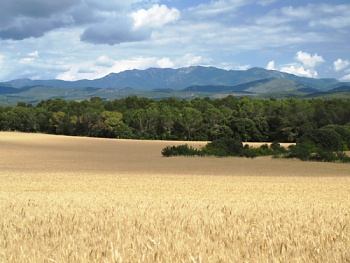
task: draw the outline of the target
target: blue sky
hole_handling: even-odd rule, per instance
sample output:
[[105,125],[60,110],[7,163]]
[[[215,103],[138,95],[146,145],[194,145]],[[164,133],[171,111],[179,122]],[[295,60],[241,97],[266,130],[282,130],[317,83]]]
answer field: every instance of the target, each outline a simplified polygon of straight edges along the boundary
[[243,70],[253,67],[259,67],[278,70],[302,76],[318,78],[336,78],[342,81],[350,81],[350,0],[303,1],[297,0],[190,0],[68,0],[53,1],[43,0],[2,0],[0,14],[0,82],[19,78],[76,80],[100,78],[112,72],[118,72],[129,69],[145,69],[151,67],[167,67],[176,68],[196,65],[213,66],[229,70]]

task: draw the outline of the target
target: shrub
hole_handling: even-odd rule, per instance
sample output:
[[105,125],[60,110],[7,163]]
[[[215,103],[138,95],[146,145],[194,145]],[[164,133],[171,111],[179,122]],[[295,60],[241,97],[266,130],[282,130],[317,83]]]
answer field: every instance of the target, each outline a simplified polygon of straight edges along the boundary
[[315,144],[320,148],[329,151],[342,151],[344,147],[344,143],[340,135],[333,129],[317,129],[319,130],[314,130],[304,135],[301,139],[301,144],[305,140],[309,141]]
[[202,156],[203,154],[203,152],[201,150],[193,148],[192,146],[189,146],[186,144],[182,145],[176,146],[168,146],[163,149],[161,153],[162,155],[166,157],[175,156]]
[[308,140],[305,140],[301,142],[303,143],[299,143],[296,145],[292,145],[288,147],[289,150],[285,157],[288,158],[297,158],[305,161],[310,159],[311,155],[317,151],[318,149],[314,143]]
[[243,144],[241,140],[239,139],[222,137],[224,138],[216,139],[206,145],[203,150],[206,155],[212,155],[221,157],[230,156],[241,156],[243,148]]
[[314,161],[325,162],[339,162],[346,163],[350,162],[350,157],[349,157],[343,152],[337,152],[327,151],[320,149],[318,152],[310,156],[310,160]]
[[258,156],[259,156],[259,155],[256,149],[249,147],[249,146],[247,143],[243,148],[243,150],[241,152],[241,156],[244,157],[250,158],[254,158]]

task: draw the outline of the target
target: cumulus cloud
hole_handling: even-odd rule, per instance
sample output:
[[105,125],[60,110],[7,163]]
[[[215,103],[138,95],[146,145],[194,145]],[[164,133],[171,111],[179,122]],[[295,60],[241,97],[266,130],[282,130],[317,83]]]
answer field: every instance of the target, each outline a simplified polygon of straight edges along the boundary
[[208,61],[201,56],[196,55],[188,53],[187,53],[180,59],[177,62],[182,65],[187,66],[193,66],[197,65],[206,64]]
[[[142,41],[150,37],[151,33],[149,29],[138,30],[135,26],[135,21],[129,15],[133,4],[142,2],[146,0],[117,1],[103,0],[62,0],[58,1],[36,0],[29,1],[27,0],[2,0],[0,14],[0,39],[22,40],[29,38],[39,38],[51,31],[62,28],[83,28],[83,33],[80,39],[83,41],[95,44],[109,44],[111,45],[126,42]],[[157,25],[161,26],[178,18],[179,12],[175,9],[170,9],[163,5],[155,5],[148,10],[142,9],[133,13],[138,26],[146,25],[151,26]]]
[[350,81],[350,74],[346,75],[339,80],[343,81]]
[[298,75],[297,76],[313,78],[317,77],[317,72],[311,69],[307,69],[300,65],[292,65],[288,67],[283,67],[279,70],[290,74]]
[[110,67],[114,65],[115,63],[115,61],[107,56],[105,55],[101,55],[103,56],[98,57],[96,61],[96,65],[98,66],[105,67]]
[[273,60],[269,62],[266,67],[267,70],[275,70],[275,60],[274,62]]
[[157,4],[148,9],[144,9],[142,8],[130,14],[130,15],[126,12],[115,13],[115,12],[103,12],[104,20],[101,22],[97,22],[87,28],[81,36],[81,41],[88,42],[94,44],[106,44],[113,45],[128,42],[136,42],[146,40],[150,38],[152,33],[152,28],[156,28],[161,27],[171,22],[178,20],[180,16],[180,12],[174,8],[169,8],[164,5],[159,5]]
[[28,56],[32,57],[37,57],[35,58],[39,57],[39,52],[38,51],[34,51],[28,54]]
[[337,71],[341,71],[348,68],[350,66],[350,62],[349,60],[345,60],[339,59],[335,61],[334,60],[333,67],[334,65],[334,70]]
[[[207,18],[221,16],[221,15],[231,13],[235,11],[240,7],[245,5],[251,1],[243,0],[217,0],[215,1],[210,1],[209,3],[201,4],[195,7],[189,8],[188,11],[194,16],[202,18],[207,17]],[[258,1],[262,3],[264,2],[262,1]]]
[[41,37],[47,32],[56,28],[63,27],[71,24],[73,20],[69,18],[69,10],[80,3],[80,0],[67,0],[57,1],[35,0],[32,1],[22,0],[15,1],[11,0],[2,0],[0,14],[0,39],[7,39],[20,40],[31,37]]
[[2,0],[1,4],[2,6],[0,13],[1,17],[16,19],[16,16],[29,17],[37,18],[38,17],[43,18],[47,18],[55,14],[68,10],[72,7],[80,3],[80,0],[63,0],[57,1],[35,0],[28,1],[26,0],[15,0],[17,1],[9,0]]
[[99,23],[95,24],[85,30],[80,39],[83,41],[88,42],[94,44],[107,44],[111,45],[118,44],[126,42],[132,42],[141,41],[149,38],[151,34],[151,30],[141,30],[133,28],[133,22],[131,18],[128,19],[124,18],[116,18],[116,19],[105,21],[107,22]]
[[235,66],[231,69],[238,70],[246,70],[252,67],[250,66],[252,65],[239,65]]
[[305,67],[313,69],[314,68],[320,64],[324,62],[325,62],[322,56],[315,54],[313,56],[310,54],[305,52],[299,51],[296,55],[296,60],[303,64]]
[[313,10],[314,14],[314,18],[310,20],[309,25],[311,27],[326,27],[330,28],[337,29],[345,28],[350,26],[350,4],[338,5],[321,4],[319,5],[313,5],[311,6]]
[[19,63],[26,64],[26,63],[30,63],[34,61],[38,58],[39,58],[39,53],[38,51],[34,51],[29,53],[26,55],[28,56],[20,59],[19,58]]
[[344,29],[350,26],[350,4],[337,5],[333,4],[308,4],[304,6],[285,6],[279,9],[275,9],[271,11],[264,16],[257,16],[256,21],[257,23],[262,25],[279,26],[285,25],[292,26],[296,29],[302,29],[299,31],[304,32],[307,30],[315,30],[315,28],[319,28],[321,30],[316,33],[320,35],[327,30],[340,29]]
[[173,63],[168,57],[165,57],[157,61],[157,66],[161,68],[171,68],[175,67],[174,61]]
[[315,69],[318,65],[319,65],[325,62],[325,61],[322,56],[317,55],[317,54],[312,55],[306,52],[299,51],[298,53],[297,51],[295,58],[294,58],[297,62],[298,63],[294,63],[287,66],[281,67],[280,71],[300,76],[304,77],[315,78],[319,75]]
[[32,57],[27,57],[26,58],[22,58],[19,60],[20,61],[18,62],[23,64],[33,62],[35,59]]
[[179,19],[180,17],[180,11],[175,8],[171,8],[171,9],[164,5],[154,5],[153,7],[147,10],[145,9],[141,9],[132,13],[131,16],[134,19],[135,23],[135,28],[145,27],[160,27],[168,23],[173,22]]

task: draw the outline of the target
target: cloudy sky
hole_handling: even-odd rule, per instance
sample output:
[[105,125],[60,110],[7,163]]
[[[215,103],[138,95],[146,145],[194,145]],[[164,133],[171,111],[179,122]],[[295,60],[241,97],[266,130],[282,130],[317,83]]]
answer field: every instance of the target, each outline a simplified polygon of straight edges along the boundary
[[191,0],[1,0],[0,21],[0,82],[19,78],[50,79],[56,78],[65,80],[92,79],[102,77],[112,72],[118,72],[129,69],[145,69],[150,67],[173,68],[185,67],[193,65],[213,66],[225,69],[243,70],[253,67],[260,67],[279,70],[302,76],[322,78],[333,77],[343,81],[350,81],[350,0]]

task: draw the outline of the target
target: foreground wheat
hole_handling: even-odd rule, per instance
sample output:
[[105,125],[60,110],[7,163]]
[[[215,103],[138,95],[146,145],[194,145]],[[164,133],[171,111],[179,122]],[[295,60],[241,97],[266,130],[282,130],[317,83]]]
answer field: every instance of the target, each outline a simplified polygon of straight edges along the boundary
[[349,178],[311,178],[196,176],[191,177],[176,175],[155,176],[149,175],[125,175],[121,176],[88,174],[83,175],[69,174],[17,175],[5,174],[0,177],[1,189],[0,262],[186,262],[346,262],[350,261],[349,190]]
[[350,166],[341,164],[309,163],[290,160],[223,158],[161,158],[160,151],[165,145],[159,142],[139,142],[9,133],[0,133],[0,262],[317,262],[350,262],[350,256]]

